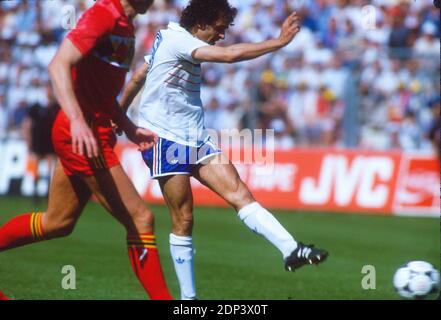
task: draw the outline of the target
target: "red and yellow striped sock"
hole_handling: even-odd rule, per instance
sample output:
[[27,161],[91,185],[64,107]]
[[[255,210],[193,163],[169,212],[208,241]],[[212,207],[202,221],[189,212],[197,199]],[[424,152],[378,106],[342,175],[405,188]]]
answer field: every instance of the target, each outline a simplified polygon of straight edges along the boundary
[[0,251],[2,251],[32,243],[39,241],[44,240],[44,236],[42,226],[42,215],[41,211],[36,213],[29,213],[18,216],[10,220],[3,225],[0,229]]
[[154,300],[171,300],[173,299],[169,292],[164,278],[156,244],[155,237],[153,234],[139,234],[137,235],[129,235],[127,238],[128,251],[131,264],[134,272],[151,299]]

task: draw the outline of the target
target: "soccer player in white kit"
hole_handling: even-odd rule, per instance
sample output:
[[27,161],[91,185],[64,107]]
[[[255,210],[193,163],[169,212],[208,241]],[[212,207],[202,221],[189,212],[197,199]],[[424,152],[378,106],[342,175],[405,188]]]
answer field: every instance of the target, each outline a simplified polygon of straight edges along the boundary
[[120,101],[122,107],[127,109],[134,97],[145,83],[139,106],[137,124],[154,132],[159,136],[159,141],[153,149],[142,153],[143,158],[150,170],[152,178],[157,179],[170,212],[173,225],[170,237],[170,249],[180,286],[182,300],[196,299],[196,292],[193,262],[194,250],[192,239],[193,213],[193,201],[190,179],[191,175],[219,195],[235,209],[240,219],[253,231],[267,239],[282,253],[286,271],[292,271],[306,264],[318,264],[326,259],[328,252],[296,241],[274,217],[256,201],[248,188],[240,178],[235,167],[212,141],[204,128],[204,112],[200,96],[201,84],[201,62],[231,63],[252,59],[277,50],[289,44],[300,30],[299,18],[294,11],[283,23],[279,37],[258,43],[244,43],[223,47],[214,44],[225,37],[225,32],[232,23],[238,11],[225,0],[191,0],[188,6],[183,10],[179,24],[171,22],[166,29],[158,32],[153,47],[151,55],[146,57],[146,63],[137,70],[127,86]]

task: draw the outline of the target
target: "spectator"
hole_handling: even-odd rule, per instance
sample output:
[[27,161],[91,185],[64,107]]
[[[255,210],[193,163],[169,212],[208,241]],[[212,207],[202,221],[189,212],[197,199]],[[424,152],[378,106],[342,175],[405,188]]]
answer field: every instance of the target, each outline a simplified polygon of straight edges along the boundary
[[424,56],[438,56],[440,53],[440,39],[435,37],[437,32],[436,27],[433,23],[429,22],[425,22],[422,27],[422,34],[416,41],[413,48],[414,48],[415,52],[418,56],[422,56],[424,59]]
[[391,21],[391,27],[392,27],[388,42],[390,50],[390,58],[394,59],[398,58],[401,59],[405,59],[409,58],[409,51],[403,50],[412,46],[410,42],[411,38],[411,30],[405,26],[404,20],[405,14],[403,7],[397,5],[389,9],[389,13]]
[[[296,9],[303,18],[303,26],[295,41],[275,55],[222,68],[212,64],[205,65],[203,70],[205,86],[203,100],[207,109],[206,126],[219,130],[223,127],[252,128],[274,128],[280,146],[303,145],[340,145],[340,120],[345,101],[348,79],[355,79],[359,97],[360,144],[372,148],[413,148],[421,151],[430,143],[429,136],[430,127],[435,116],[427,106],[429,97],[439,94],[439,11],[429,2],[422,1],[402,2],[383,0],[329,1],[325,0],[281,1],[233,0],[239,11],[235,25],[230,28],[225,43],[263,40],[274,32],[287,12]],[[37,103],[46,105],[45,87],[49,82],[46,68],[62,35],[66,31],[61,26],[65,5],[74,6],[76,20],[86,8],[93,4],[94,0],[60,0],[56,1],[0,1],[0,127],[12,128],[11,134],[20,134],[19,128],[29,105]],[[137,21],[136,30],[138,41],[134,67],[143,61],[144,55],[149,54],[157,30],[162,28],[171,20],[176,20],[188,0],[156,0],[154,9]],[[377,8],[376,29],[364,30],[361,23],[361,8],[369,3]],[[410,139],[414,130],[418,130],[418,143],[407,143]],[[280,109],[282,104],[286,110],[284,118]],[[279,83],[286,83],[287,87],[280,87]],[[367,134],[380,140],[375,142]]]

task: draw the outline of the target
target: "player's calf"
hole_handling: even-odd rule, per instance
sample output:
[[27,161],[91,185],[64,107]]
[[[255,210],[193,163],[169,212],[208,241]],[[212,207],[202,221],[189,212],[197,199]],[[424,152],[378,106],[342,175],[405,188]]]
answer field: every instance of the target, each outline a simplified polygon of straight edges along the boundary
[[126,225],[127,233],[127,243],[129,258],[134,272],[141,284],[148,294],[151,299],[156,300],[170,300],[172,298],[167,288],[160,263],[154,230],[154,217],[152,212],[145,206],[138,206],[136,211],[131,212],[131,222]]
[[44,231],[44,235],[45,239],[50,239],[64,237],[69,236],[73,231],[75,227],[76,223],[76,219],[72,218],[60,219],[53,219],[54,215],[48,216],[46,213],[42,218],[42,230]]
[[228,189],[223,192],[222,197],[238,212],[242,208],[256,201],[255,200],[245,183],[241,181],[239,177],[237,177],[236,181],[231,182]]
[[153,233],[154,227],[154,216],[151,210],[144,203],[140,203],[142,204],[137,205],[135,210],[129,213],[130,217],[130,221],[125,224],[126,229],[128,234],[137,233]]
[[194,222],[193,212],[188,210],[170,210],[170,211],[172,218],[172,233],[178,236],[191,236]]

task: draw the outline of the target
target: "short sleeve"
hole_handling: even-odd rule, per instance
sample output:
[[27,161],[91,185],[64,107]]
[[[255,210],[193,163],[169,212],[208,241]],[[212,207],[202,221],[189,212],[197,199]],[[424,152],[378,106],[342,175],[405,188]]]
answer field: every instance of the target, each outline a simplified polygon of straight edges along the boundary
[[188,61],[191,63],[195,64],[199,64],[202,62],[198,60],[194,58],[193,59],[192,53],[197,49],[204,46],[208,46],[208,44],[190,35],[184,38],[186,39],[182,39],[179,41],[174,41],[173,48],[176,52],[176,54],[179,59],[183,59]]
[[112,13],[104,7],[102,6],[95,5],[85,12],[75,27],[67,36],[83,55],[86,55],[95,47],[102,37],[111,32],[115,25],[116,21]]

